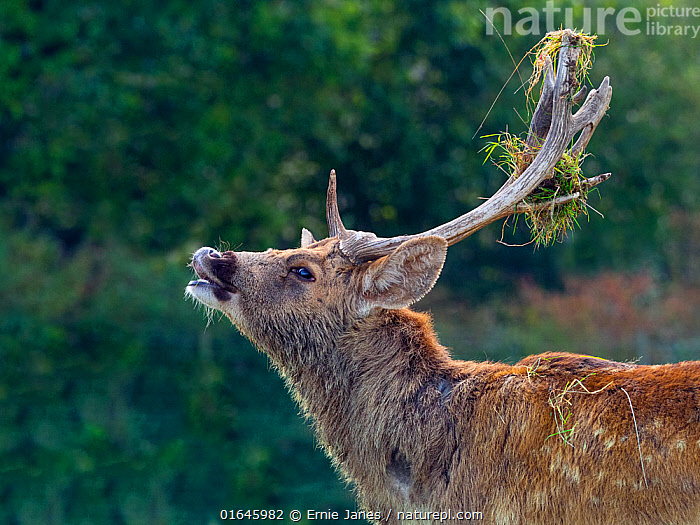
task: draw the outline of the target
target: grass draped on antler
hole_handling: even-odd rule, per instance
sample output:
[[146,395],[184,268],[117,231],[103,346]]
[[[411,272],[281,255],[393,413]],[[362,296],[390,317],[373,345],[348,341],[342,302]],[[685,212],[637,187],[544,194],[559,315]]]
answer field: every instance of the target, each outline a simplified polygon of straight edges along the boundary
[[[532,211],[525,213],[525,219],[531,230],[533,240],[537,246],[543,245],[547,246],[562,240],[574,226],[578,226],[578,218],[580,214],[588,215],[586,199],[588,192],[581,166],[587,154],[583,152],[576,155],[567,150],[554,167],[552,176],[544,181],[536,190],[525,199],[525,204],[531,205]],[[531,163],[535,152],[520,137],[507,132],[483,137],[492,139],[483,150],[487,152],[487,160],[490,159],[511,177],[516,178]],[[566,196],[575,196],[566,202],[554,205],[554,199]],[[492,158],[496,149],[501,151],[497,159]]]
[[[539,82],[546,69],[546,57],[549,57],[556,70],[556,61],[562,42],[563,30],[548,32],[527,54],[533,56],[533,71],[528,81],[528,87],[526,91],[527,101],[531,101],[532,91]],[[577,40],[574,44],[579,46],[581,50],[577,60],[575,78],[576,84],[575,89],[584,84],[588,76],[588,72],[592,66],[594,58],[593,49],[600,46],[593,44],[598,35],[590,35],[583,33],[576,33]]]
[[[578,222],[579,215],[588,215],[586,199],[590,186],[583,175],[581,166],[587,154],[583,150],[574,152],[570,147],[554,166],[552,174],[534,191],[522,203],[530,209],[525,213],[525,220],[529,227],[536,246],[552,244],[556,241],[562,241]],[[486,152],[485,162],[490,160],[505,172],[511,178],[515,179],[527,168],[535,157],[542,142],[529,144],[519,136],[506,132],[481,137],[491,139],[482,150]],[[528,107],[533,101],[532,90],[546,72],[547,56],[554,64],[561,46],[563,31],[555,31],[547,34],[528,54],[533,56],[533,72],[528,82],[526,93]],[[595,35],[590,35],[578,33],[574,44],[582,48],[577,61],[575,77],[577,84],[576,89],[586,81],[588,71],[592,64]]]

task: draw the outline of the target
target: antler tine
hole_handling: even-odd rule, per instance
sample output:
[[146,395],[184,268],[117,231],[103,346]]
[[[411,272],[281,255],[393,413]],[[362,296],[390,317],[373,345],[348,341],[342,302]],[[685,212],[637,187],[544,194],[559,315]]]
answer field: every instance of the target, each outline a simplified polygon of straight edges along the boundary
[[[577,85],[575,77],[577,60],[581,49],[576,43],[577,36],[571,30],[564,30],[555,75],[549,62],[542,95],[536,111],[527,144],[533,146],[544,137],[544,142],[531,163],[516,179],[511,178],[491,197],[476,208],[453,220],[423,233],[387,238],[378,238],[373,234],[348,230],[341,237],[341,250],[356,263],[373,260],[390,253],[401,243],[412,238],[435,235],[443,237],[451,246],[492,222],[510,215],[527,211],[531,208],[521,202],[546,179],[552,176],[552,169],[570,145],[577,132],[582,132],[571,152],[579,152],[584,148],[608,107],[612,94],[608,76],[603,80],[599,88],[589,93],[585,103],[575,115],[571,114],[572,103],[584,94],[572,92]],[[608,178],[601,176],[586,180],[589,187],[599,183]],[[331,184],[335,193],[335,177],[332,171]],[[329,214],[329,229],[332,222]],[[331,193],[329,186],[329,202]]]
[[337,201],[337,188],[336,173],[333,168],[330,173],[329,184],[327,192],[326,213],[329,232],[329,237],[337,237],[342,238],[346,236],[347,232],[342,222],[339,212]]
[[576,156],[584,150],[603,116],[610,102],[612,94],[612,89],[609,85],[609,77],[605,76],[598,90],[593,90],[588,96],[585,103],[573,117],[573,126],[576,131],[582,130],[578,139],[571,150],[572,155]]
[[545,138],[550,128],[552,116],[552,101],[555,85],[555,76],[551,60],[549,56],[545,56],[545,73],[542,90],[539,101],[533,114],[526,143],[528,147],[535,147],[540,145]]

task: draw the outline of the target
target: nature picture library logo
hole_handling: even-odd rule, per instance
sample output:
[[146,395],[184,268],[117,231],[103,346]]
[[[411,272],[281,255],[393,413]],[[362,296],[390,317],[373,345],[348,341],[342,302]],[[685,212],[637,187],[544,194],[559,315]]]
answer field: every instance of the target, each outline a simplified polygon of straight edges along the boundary
[[616,8],[610,7],[593,8],[589,7],[555,7],[553,0],[546,1],[545,8],[524,7],[515,11],[505,7],[486,8],[483,13],[487,19],[486,34],[492,35],[499,31],[502,35],[543,35],[560,27],[579,28],[581,32],[602,35],[615,29],[623,35],[677,36],[697,38],[700,31],[700,7],[681,7],[659,4],[642,9],[631,7]]

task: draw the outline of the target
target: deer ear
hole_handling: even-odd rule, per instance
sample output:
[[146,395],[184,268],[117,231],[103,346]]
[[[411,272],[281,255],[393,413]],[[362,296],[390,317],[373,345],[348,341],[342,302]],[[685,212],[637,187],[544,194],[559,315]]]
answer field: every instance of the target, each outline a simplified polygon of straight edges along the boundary
[[437,236],[429,236],[409,240],[401,244],[389,255],[381,258],[370,264],[362,278],[362,296],[367,310],[376,307],[395,309],[407,307],[420,299],[431,290],[439,276],[445,260],[448,244],[444,238]]
[[302,228],[301,239],[301,248],[305,248],[312,244],[316,242],[316,241],[313,235],[308,229],[304,228]]

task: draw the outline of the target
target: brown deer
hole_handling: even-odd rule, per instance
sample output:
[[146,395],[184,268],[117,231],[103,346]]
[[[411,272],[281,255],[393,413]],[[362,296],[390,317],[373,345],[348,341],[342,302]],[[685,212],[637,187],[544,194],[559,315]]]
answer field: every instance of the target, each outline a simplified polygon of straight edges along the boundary
[[[313,425],[323,447],[344,477],[351,482],[368,517],[378,522],[440,521],[480,517],[493,524],[665,524],[700,523],[700,362],[643,366],[566,353],[544,353],[513,364],[455,361],[437,340],[428,316],[407,309],[432,288],[441,271],[448,247],[493,221],[532,208],[521,201],[543,182],[568,147],[581,152],[607,109],[612,93],[607,76],[573,116],[572,102],[582,99],[573,76],[578,52],[575,35],[565,31],[555,75],[551,63],[529,133],[545,141],[527,169],[474,210],[437,228],[415,235],[387,238],[345,229],[338,213],[335,172],[331,172],[327,201],[328,238],[318,241],[304,229],[300,248],[252,253],[198,249],[191,262],[198,279],[187,284],[187,293],[210,308],[220,310],[271,359]],[[590,186],[607,179],[607,175],[587,179]]]

